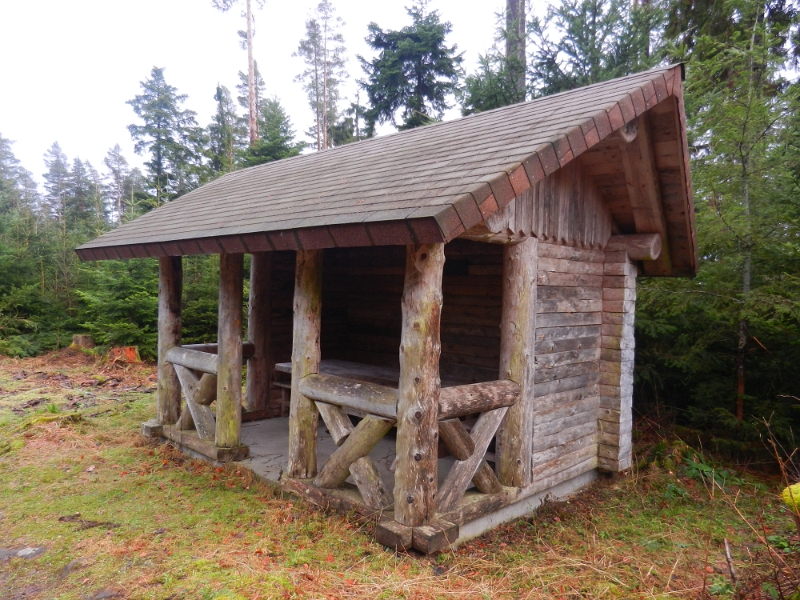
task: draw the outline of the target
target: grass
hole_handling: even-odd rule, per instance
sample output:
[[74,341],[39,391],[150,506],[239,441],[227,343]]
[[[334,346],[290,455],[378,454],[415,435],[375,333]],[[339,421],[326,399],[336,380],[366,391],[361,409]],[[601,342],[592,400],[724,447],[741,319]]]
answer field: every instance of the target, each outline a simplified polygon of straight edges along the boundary
[[[800,549],[793,539],[793,525],[776,494],[780,483],[732,473],[723,487],[713,485],[683,458],[685,447],[664,441],[657,451],[640,444],[640,456],[654,456],[630,476],[604,480],[565,503],[549,503],[536,514],[501,527],[452,551],[429,557],[390,551],[371,541],[371,524],[350,516],[323,513],[256,480],[249,471],[234,467],[219,468],[184,457],[170,446],[150,443],[138,435],[139,424],[154,415],[153,367],[110,365],[80,353],[68,352],[35,359],[0,359],[0,548],[47,547],[39,557],[0,562],[0,598],[92,598],[103,592],[122,598],[443,598],[656,598],[702,596],[714,592],[721,597],[734,597],[722,546],[729,540],[740,579],[739,588],[788,594],[787,582],[797,570]],[[764,542],[768,539],[786,565],[782,575]]]

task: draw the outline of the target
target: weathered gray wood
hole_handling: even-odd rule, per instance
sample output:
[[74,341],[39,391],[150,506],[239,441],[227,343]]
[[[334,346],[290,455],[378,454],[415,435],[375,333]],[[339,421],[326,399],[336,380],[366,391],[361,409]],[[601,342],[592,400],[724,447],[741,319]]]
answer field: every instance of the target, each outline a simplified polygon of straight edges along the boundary
[[633,260],[654,260],[658,259],[662,251],[662,236],[658,233],[646,233],[642,234],[618,235],[611,236],[605,248],[608,251],[624,251]]
[[174,367],[182,386],[187,408],[190,413],[199,437],[204,440],[214,441],[215,437],[215,420],[211,410],[208,406],[196,403],[195,396],[201,381],[194,372],[181,365],[175,364]]
[[182,261],[181,257],[159,257],[158,330],[158,371],[157,394],[157,418],[160,424],[173,424],[178,420],[180,412],[180,384],[172,364],[167,360],[167,351],[181,344]]
[[337,376],[336,375],[308,375],[298,383],[298,391],[305,397],[314,400],[348,408],[393,419],[397,417],[398,390],[389,387]]
[[535,372],[534,355],[536,316],[537,263],[537,240],[531,239],[521,244],[504,248],[503,300],[501,326],[500,378],[513,381],[520,386],[520,400],[508,410],[503,423],[497,432],[496,451],[496,470],[502,485],[514,487],[522,487],[530,484],[532,468],[532,442],[534,422],[534,378]]
[[245,401],[244,408],[249,411],[265,410],[270,400],[272,368],[271,339],[271,289],[273,252],[258,252],[251,255],[247,337],[254,347],[254,352],[247,362]]
[[315,405],[321,416],[336,445],[340,446],[350,434],[353,430],[353,426],[347,414],[338,406],[321,402],[316,402]]
[[[398,390],[389,387],[333,375],[320,375],[307,376],[299,384],[299,391],[308,398],[318,401],[345,407],[365,413],[396,419],[397,415]],[[510,381],[493,381],[446,388],[441,388],[437,419],[447,419],[486,411],[505,406],[510,406],[516,402],[520,395],[519,385]]]
[[[218,343],[200,343],[196,344],[185,344],[180,347],[187,349],[195,350],[216,355],[218,352]],[[249,358],[253,356],[255,347],[251,342],[245,341],[242,345],[242,354],[245,359]]]
[[318,373],[320,360],[320,335],[322,300],[321,294],[323,254],[321,250],[297,251],[295,276],[291,392],[289,426],[288,476],[295,478],[313,478],[317,472],[317,430],[319,414],[314,401],[301,393],[300,382],[309,375]]
[[370,457],[364,456],[353,462],[350,466],[350,473],[360,492],[365,504],[371,508],[378,509],[388,509],[392,504],[392,496],[381,477],[380,473],[377,467]]
[[218,370],[218,355],[185,348],[178,346],[168,350],[165,355],[165,359],[170,363],[183,366],[190,369],[212,374],[216,374]]
[[243,254],[221,254],[218,315],[218,348],[216,420],[215,445],[220,448],[232,448],[240,446],[242,399],[242,340]]
[[487,382],[442,388],[440,393],[439,412],[438,420],[443,420],[487,411],[502,407],[514,405],[519,399],[521,395],[520,385],[512,381],[505,380]]
[[163,426],[162,436],[173,441],[180,446],[186,447],[207,457],[213,461],[223,463],[242,460],[248,457],[249,453],[249,449],[246,445],[230,448],[221,448],[216,446],[214,441],[206,440],[201,439],[195,431],[183,431],[178,429],[174,426]]
[[[366,455],[354,461],[350,466],[349,470],[367,506],[377,509],[387,508],[392,502],[391,495],[387,489],[374,462]],[[346,440],[354,429],[349,417],[340,407],[322,402],[316,402],[316,406],[336,445],[341,446]]]
[[194,398],[195,402],[201,405],[208,406],[216,400],[217,390],[217,376],[209,373],[203,373],[199,380],[195,391]]
[[[460,420],[456,418],[439,422],[439,430],[441,438],[455,458],[460,461],[465,461],[471,458],[475,450],[475,444],[472,438],[465,428]],[[502,491],[502,486],[494,472],[485,460],[481,461],[472,479],[476,488],[483,493],[497,493]]]
[[[482,463],[487,449],[501,422],[510,409],[505,407],[481,414],[471,432],[470,437],[474,443],[474,450],[469,458],[465,460],[458,460],[452,467],[440,490],[439,499],[439,512],[445,512],[451,510],[456,506],[463,496],[470,482]],[[502,491],[497,486],[493,486],[496,492]]]
[[394,421],[370,415],[362,419],[343,443],[329,458],[314,481],[314,485],[324,488],[337,488],[345,481],[350,473],[350,467],[358,458],[366,457],[374,447],[394,425]]
[[440,389],[439,373],[441,308],[442,304],[442,280],[444,261],[444,244],[407,245],[404,289],[402,299],[402,325],[400,355],[400,375],[398,393],[397,463],[395,472],[394,505],[395,520],[409,527],[423,525],[433,518],[436,510],[437,476],[438,412]]

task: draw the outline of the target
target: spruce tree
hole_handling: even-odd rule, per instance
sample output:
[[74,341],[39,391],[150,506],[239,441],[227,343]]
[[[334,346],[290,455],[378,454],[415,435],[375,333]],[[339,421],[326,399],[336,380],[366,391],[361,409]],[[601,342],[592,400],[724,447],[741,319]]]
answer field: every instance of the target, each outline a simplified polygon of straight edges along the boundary
[[[456,54],[457,46],[446,46],[446,38],[452,28],[450,22],[441,22],[438,11],[427,12],[426,1],[420,0],[406,10],[413,23],[399,30],[383,30],[374,22],[369,24],[369,34],[365,41],[379,54],[369,62],[359,55],[362,67],[368,78],[359,83],[367,93],[370,107],[366,114],[367,132],[373,132],[376,123],[390,122],[400,130],[414,128],[441,118],[443,111],[449,107],[447,100],[457,90],[461,72],[462,54]],[[402,121],[398,125],[398,112]]]
[[656,65],[663,57],[663,42],[660,34],[663,29],[664,15],[659,3],[646,2],[630,4],[627,0],[564,0],[558,5],[550,5],[543,20],[534,16],[528,25],[532,52],[529,69],[534,96],[539,96],[565,91],[648,69]]
[[123,155],[119,144],[117,144],[108,151],[103,162],[107,169],[106,184],[106,192],[110,199],[114,207],[114,212],[116,223],[121,224],[124,216],[126,193],[125,184],[130,172],[127,161]]
[[144,124],[131,124],[128,128],[135,142],[135,151],[139,154],[149,154],[149,159],[145,163],[149,176],[149,186],[156,205],[162,204],[198,186],[200,171],[200,159],[199,152],[202,146],[202,132],[197,126],[195,112],[181,108],[188,96],[178,93],[176,88],[168,84],[164,77],[164,69],[154,67],[149,78],[141,82],[142,93],[128,102]]
[[68,160],[57,141],[45,152],[44,160],[47,171],[43,174],[45,192],[44,199],[44,207],[47,214],[64,226],[66,222],[66,206],[69,189],[69,181],[70,177]]
[[215,92],[216,110],[212,121],[207,128],[209,166],[213,176],[217,176],[232,171],[236,168],[236,162],[237,154],[245,144],[244,140],[246,133],[240,126],[236,109],[229,90],[224,86],[218,84]]
[[265,100],[262,105],[262,109],[260,117],[260,129],[261,135],[255,144],[245,149],[241,154],[243,165],[252,166],[297,155],[303,149],[303,144],[295,142],[293,129],[289,118],[276,96]]

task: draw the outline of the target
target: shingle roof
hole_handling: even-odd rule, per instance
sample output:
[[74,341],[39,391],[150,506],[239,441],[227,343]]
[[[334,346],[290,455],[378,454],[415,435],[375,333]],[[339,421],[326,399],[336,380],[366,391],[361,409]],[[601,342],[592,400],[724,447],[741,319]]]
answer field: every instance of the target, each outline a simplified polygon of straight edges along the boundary
[[[681,92],[682,66],[669,66],[453,120],[232,172],[79,247],[76,251],[83,260],[187,254],[437,242],[449,241],[486,218],[486,205],[503,207],[520,193],[658,103]],[[497,202],[483,202],[492,194]]]

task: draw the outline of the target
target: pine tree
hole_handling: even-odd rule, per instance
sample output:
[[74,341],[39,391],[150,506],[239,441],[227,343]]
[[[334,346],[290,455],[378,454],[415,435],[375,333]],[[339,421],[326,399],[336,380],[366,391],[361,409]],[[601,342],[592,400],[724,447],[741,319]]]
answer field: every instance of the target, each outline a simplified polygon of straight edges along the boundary
[[[456,54],[457,46],[447,47],[445,41],[452,28],[449,22],[441,22],[437,11],[427,12],[425,0],[419,0],[410,8],[405,8],[413,23],[399,30],[383,30],[374,22],[369,24],[369,34],[366,41],[379,55],[370,61],[358,56],[368,79],[359,83],[367,91],[370,107],[366,115],[368,133],[374,131],[375,124],[389,121],[401,130],[425,125],[442,116],[444,110],[448,108],[447,98],[457,90],[461,72],[462,54]],[[398,111],[403,122],[397,125]]]
[[149,176],[149,185],[157,206],[192,189],[198,184],[200,167],[199,150],[202,145],[202,131],[196,126],[196,112],[180,108],[188,96],[177,93],[177,89],[167,83],[164,77],[164,69],[153,67],[150,78],[140,83],[143,93],[128,102],[142,121],[142,125],[131,124],[128,128],[135,143],[135,151],[139,154],[149,153],[150,159],[145,163]]
[[547,95],[611,79],[650,68],[660,61],[663,53],[660,32],[663,28],[663,12],[657,3],[646,2],[630,4],[625,0],[563,0],[559,6],[549,5],[545,19],[532,18],[529,25],[532,55],[529,67],[534,95]]
[[[259,71],[257,60],[254,63],[254,95],[257,119],[260,117],[263,100],[266,94],[266,85],[264,80]],[[236,85],[238,105],[249,112],[249,89],[248,74],[239,71],[238,75],[239,83]],[[245,116],[243,123],[247,129],[249,116]]]
[[357,93],[355,102],[350,103],[349,107],[343,111],[339,121],[329,127],[329,136],[333,146],[339,146],[371,137],[364,128],[364,119],[367,109],[359,103],[359,94]]
[[317,150],[331,147],[332,143],[329,131],[338,118],[339,86],[346,74],[344,39],[339,29],[345,24],[340,17],[335,16],[335,8],[329,0],[323,0],[316,7],[315,15],[306,21],[306,37],[300,41],[297,51],[292,55],[303,58],[306,68],[295,80],[302,83],[308,97],[310,106],[314,115],[314,124],[308,135],[315,141]]
[[245,149],[242,154],[242,161],[245,166],[252,166],[297,155],[303,149],[303,144],[295,142],[293,129],[289,118],[276,96],[263,102],[260,118],[260,126],[261,136],[255,144]]

